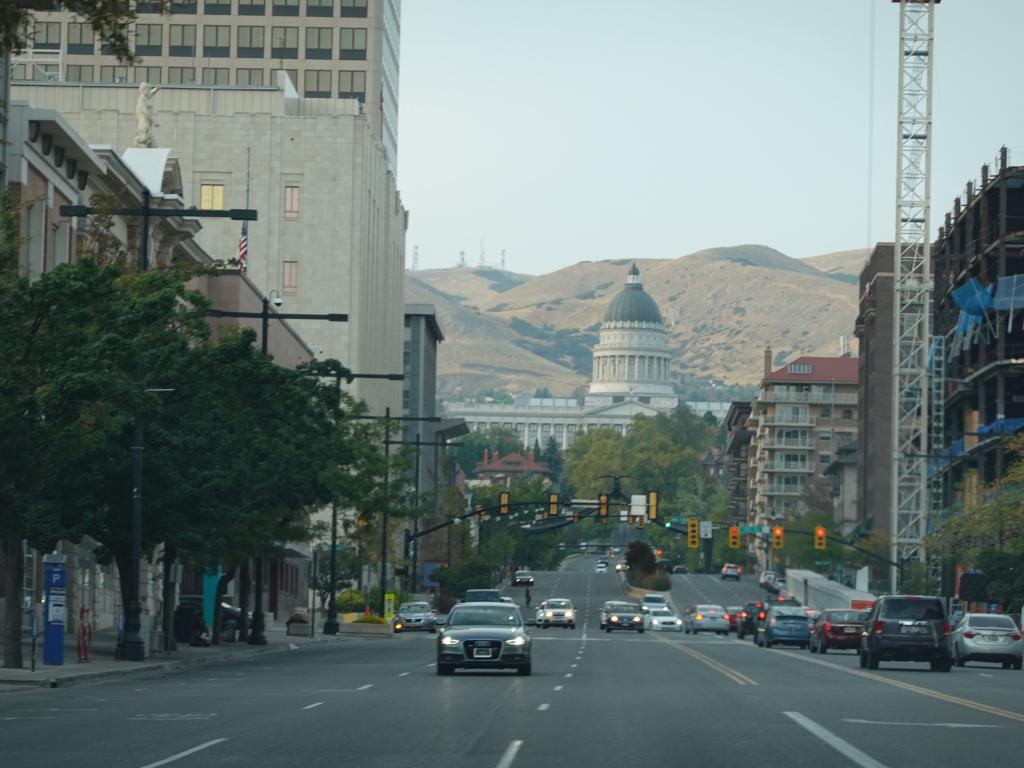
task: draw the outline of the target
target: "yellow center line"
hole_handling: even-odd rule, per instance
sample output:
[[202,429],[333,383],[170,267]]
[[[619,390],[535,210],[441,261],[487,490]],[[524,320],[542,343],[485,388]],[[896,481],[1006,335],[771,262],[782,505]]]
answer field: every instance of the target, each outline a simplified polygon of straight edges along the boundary
[[673,642],[656,635],[656,639],[679,651],[683,652],[740,685],[750,685],[757,686],[758,683],[746,675],[723,664],[714,659],[684,645],[679,643]]
[[1024,723],[1024,714],[956,696],[902,681],[889,678],[875,673],[853,668],[814,658],[810,658],[806,655],[797,656],[779,653],[779,657],[792,659],[802,663],[812,663],[885,684],[949,703],[1015,721]]

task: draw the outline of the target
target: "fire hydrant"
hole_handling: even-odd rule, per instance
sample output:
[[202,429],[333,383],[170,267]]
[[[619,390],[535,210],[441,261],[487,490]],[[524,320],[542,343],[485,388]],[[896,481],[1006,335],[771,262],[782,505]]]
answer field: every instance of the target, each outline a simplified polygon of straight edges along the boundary
[[78,657],[80,663],[90,662],[90,658],[92,635],[91,625],[89,619],[89,609],[83,606],[79,610],[79,620],[76,633]]

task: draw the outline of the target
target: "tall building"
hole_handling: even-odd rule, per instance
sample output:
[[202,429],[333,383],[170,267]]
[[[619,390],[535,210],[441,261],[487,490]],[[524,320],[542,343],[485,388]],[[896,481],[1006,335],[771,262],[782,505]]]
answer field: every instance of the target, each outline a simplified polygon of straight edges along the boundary
[[561,448],[569,447],[578,433],[588,428],[607,427],[625,434],[634,415],[650,416],[670,411],[679,405],[671,380],[671,352],[661,314],[654,299],[644,291],[638,268],[633,264],[629,270],[624,288],[613,298],[605,311],[599,333],[599,341],[593,352],[593,372],[590,386],[582,404],[575,398],[530,398],[510,404],[457,402],[445,405],[448,415],[464,418],[472,430],[481,431],[494,427],[503,427],[516,432],[525,447],[545,446],[552,437]]
[[725,476],[728,493],[728,512],[731,520],[745,522],[747,514],[747,500],[750,444],[753,434],[747,422],[751,412],[751,403],[742,401],[732,401],[724,421],[727,437],[725,450],[726,458]]
[[[190,205],[205,209],[256,208],[259,220],[246,223],[249,279],[265,294],[280,298],[284,313],[348,314],[347,323],[305,318],[292,321],[296,330],[319,357],[338,359],[356,373],[395,374],[402,373],[405,227],[408,218],[381,145],[373,136],[367,119],[352,101],[307,99],[290,95],[286,87],[182,86],[163,87],[154,97],[156,145],[170,149],[181,167],[181,197]],[[35,82],[13,84],[13,95],[56,110],[88,141],[112,146],[119,152],[136,144],[138,88],[128,85]],[[197,240],[215,260],[236,259],[242,232],[239,221],[207,218]],[[366,400],[372,414],[401,413],[401,382],[357,379],[349,389],[355,397]]]
[[276,72],[286,71],[299,94],[309,99],[353,99],[366,113],[372,132],[385,148],[389,170],[395,171],[397,158],[400,19],[400,0],[171,0],[169,14],[158,14],[156,2],[137,1],[138,19],[129,32],[139,62],[128,67],[109,54],[90,25],[68,11],[35,13],[35,26],[26,50],[14,59],[13,80],[53,80],[86,83],[136,83],[221,86],[266,86],[277,82]]
[[855,329],[859,342],[858,369],[858,396],[857,487],[856,498],[858,523],[861,531],[870,531],[888,538],[891,527],[892,428],[893,312],[893,243],[879,243],[874,248],[860,275],[860,307]]
[[765,370],[760,389],[752,403],[746,426],[753,431],[749,451],[748,492],[748,523],[765,525],[787,516],[803,514],[812,502],[828,502],[831,484],[824,479],[824,472],[835,459],[840,448],[854,441],[857,427],[857,403],[858,361],[851,357],[800,357],[773,371],[770,349],[765,351]]

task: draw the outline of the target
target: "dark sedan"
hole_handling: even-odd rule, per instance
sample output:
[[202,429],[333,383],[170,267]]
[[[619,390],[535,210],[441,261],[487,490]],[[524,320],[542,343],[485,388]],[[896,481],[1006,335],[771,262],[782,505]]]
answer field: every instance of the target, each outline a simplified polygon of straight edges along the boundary
[[534,578],[529,572],[524,570],[525,571],[516,571],[513,578],[512,583],[513,586],[534,586]]
[[437,659],[436,670],[438,675],[452,675],[456,668],[479,669],[494,669],[515,668],[520,675],[530,675],[532,670],[531,642],[518,609],[513,605],[489,603],[461,603],[453,607],[437,638]]
[[842,610],[826,610],[816,618],[811,628],[811,638],[809,646],[811,652],[825,654],[830,649],[835,650],[839,649],[858,650],[868,614],[868,611]]
[[762,618],[766,615],[767,607],[763,601],[754,601],[746,604],[741,611],[736,627],[737,639],[742,639],[747,635],[756,636],[758,618]]
[[607,615],[604,628],[609,633],[617,629],[625,629],[636,630],[640,633],[644,632],[643,614],[639,605],[625,602],[613,602],[606,605]]

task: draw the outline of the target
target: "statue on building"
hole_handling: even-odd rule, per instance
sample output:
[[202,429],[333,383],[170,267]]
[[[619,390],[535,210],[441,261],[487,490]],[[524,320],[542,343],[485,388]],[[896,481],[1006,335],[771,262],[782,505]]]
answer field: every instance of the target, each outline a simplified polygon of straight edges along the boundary
[[153,97],[159,89],[158,85],[151,86],[147,81],[139,84],[139,94],[136,107],[137,129],[134,146],[142,148],[152,148],[156,145],[153,130],[157,125],[154,118]]

